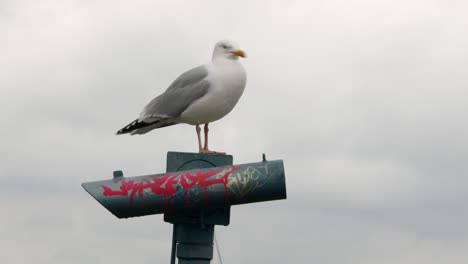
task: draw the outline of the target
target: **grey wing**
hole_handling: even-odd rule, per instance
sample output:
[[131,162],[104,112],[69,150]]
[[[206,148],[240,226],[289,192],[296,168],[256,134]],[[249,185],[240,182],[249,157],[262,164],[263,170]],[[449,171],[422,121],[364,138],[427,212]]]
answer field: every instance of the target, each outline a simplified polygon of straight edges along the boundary
[[140,115],[139,120],[146,120],[150,122],[152,119],[171,118],[176,118],[183,112],[196,100],[206,94],[211,84],[206,79],[208,72],[205,66],[200,66],[184,73],[175,80],[164,93],[152,100],[144,109]]

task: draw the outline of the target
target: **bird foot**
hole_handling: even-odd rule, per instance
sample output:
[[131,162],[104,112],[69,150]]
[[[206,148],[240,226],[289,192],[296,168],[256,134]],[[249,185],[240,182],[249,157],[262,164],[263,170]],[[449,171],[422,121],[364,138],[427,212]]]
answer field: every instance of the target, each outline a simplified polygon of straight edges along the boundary
[[200,148],[199,153],[208,154],[221,154],[223,155],[227,153],[224,152],[214,151],[207,149],[201,149]]

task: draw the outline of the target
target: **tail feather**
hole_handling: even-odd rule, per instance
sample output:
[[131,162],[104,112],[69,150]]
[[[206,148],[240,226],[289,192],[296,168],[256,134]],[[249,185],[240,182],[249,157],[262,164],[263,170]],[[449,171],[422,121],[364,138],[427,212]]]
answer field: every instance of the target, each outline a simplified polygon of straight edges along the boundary
[[173,125],[176,123],[170,121],[167,119],[158,119],[151,122],[147,122],[137,119],[132,122],[123,128],[116,132],[117,135],[125,134],[129,133],[133,135],[136,134],[143,134],[148,132],[154,129],[168,126]]

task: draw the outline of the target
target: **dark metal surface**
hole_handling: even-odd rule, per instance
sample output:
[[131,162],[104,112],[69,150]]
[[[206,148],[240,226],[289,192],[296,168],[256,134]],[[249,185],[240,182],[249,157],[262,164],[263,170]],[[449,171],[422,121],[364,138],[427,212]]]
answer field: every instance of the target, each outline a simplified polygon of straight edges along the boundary
[[[227,208],[232,205],[282,199],[286,199],[286,192],[283,162],[279,160],[209,168],[212,159],[216,156],[222,156],[232,161],[232,157],[223,155],[209,155],[205,154],[202,156],[214,156],[204,159],[200,159],[184,162],[178,166],[168,164],[168,170],[173,169],[196,166],[205,166],[205,169],[196,169],[143,176],[131,177],[116,177],[110,180],[82,183],[83,188],[114,215],[120,218],[124,218],[154,214],[166,213],[187,212],[193,210],[197,211],[202,208]],[[177,157],[178,154],[168,154],[168,156],[173,155]]]
[[282,160],[267,161],[263,153],[262,162],[234,165],[232,156],[194,153],[167,152],[167,173],[133,177],[124,177],[123,171],[114,171],[112,179],[94,182],[82,183],[83,188],[109,211],[119,218],[124,218],[164,213],[164,220],[174,224],[171,257],[171,263],[175,264],[175,256],[179,259],[179,264],[209,264],[213,256],[214,225],[228,225],[230,216],[230,205],[241,204],[282,199],[286,199],[286,191],[284,169]]
[[[214,225],[219,224],[228,225],[230,216],[230,207],[222,208],[202,208],[198,210],[194,209],[179,211],[166,211],[164,215],[164,221],[173,223],[174,227],[173,232],[173,241],[171,255],[171,264],[175,264],[175,260],[176,254],[180,264],[209,264],[213,256]],[[222,155],[210,155],[194,153],[187,153],[169,152],[167,156],[167,172],[176,171],[181,171],[193,169],[209,168],[232,165],[232,156]]]
[[232,155],[227,155],[205,154],[197,153],[175,152],[167,152],[167,159],[166,172],[176,172],[189,170],[194,169],[200,169],[217,167],[224,166],[228,166],[233,164],[233,159]]

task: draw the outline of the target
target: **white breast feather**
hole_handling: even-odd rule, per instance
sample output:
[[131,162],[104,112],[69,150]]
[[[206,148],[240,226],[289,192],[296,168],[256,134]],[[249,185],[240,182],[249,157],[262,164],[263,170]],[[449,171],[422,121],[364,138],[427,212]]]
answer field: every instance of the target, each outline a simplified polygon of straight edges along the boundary
[[215,62],[213,62],[207,65],[209,73],[207,78],[212,84],[206,95],[196,101],[183,112],[180,117],[180,122],[194,125],[207,123],[215,121],[225,116],[234,108],[241,96],[245,88],[246,82],[246,76],[244,68],[238,61],[226,60]]

